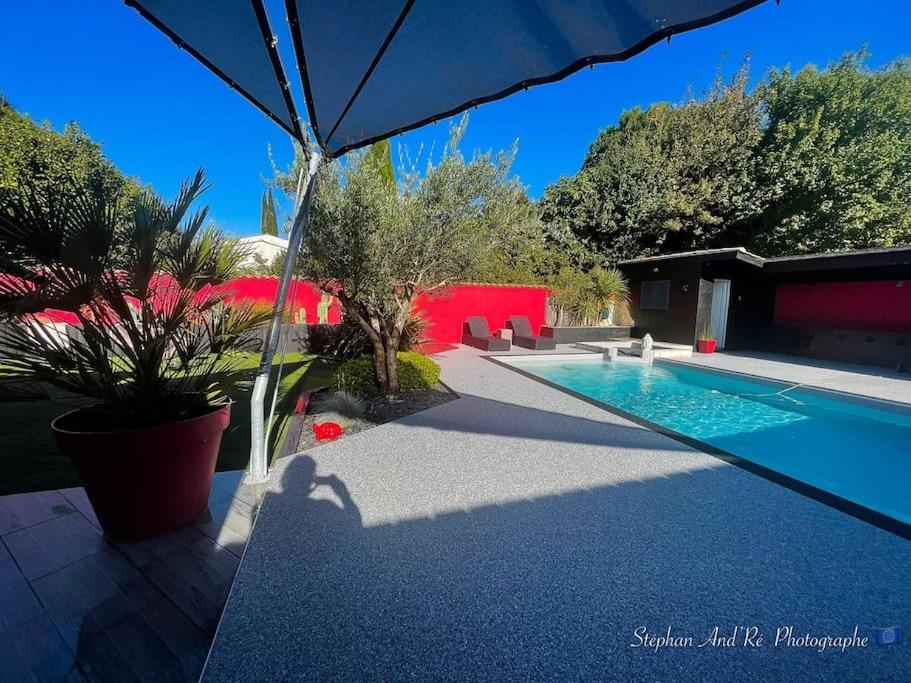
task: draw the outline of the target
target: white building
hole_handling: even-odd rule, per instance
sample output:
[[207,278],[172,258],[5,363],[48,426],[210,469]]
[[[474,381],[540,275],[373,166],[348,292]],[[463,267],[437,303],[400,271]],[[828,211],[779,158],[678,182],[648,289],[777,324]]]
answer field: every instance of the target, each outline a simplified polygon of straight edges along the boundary
[[257,235],[253,236],[241,238],[238,240],[248,253],[247,258],[242,262],[241,267],[252,267],[257,265],[257,261],[267,264],[271,264],[275,257],[286,252],[288,245],[288,240],[279,237],[268,235]]

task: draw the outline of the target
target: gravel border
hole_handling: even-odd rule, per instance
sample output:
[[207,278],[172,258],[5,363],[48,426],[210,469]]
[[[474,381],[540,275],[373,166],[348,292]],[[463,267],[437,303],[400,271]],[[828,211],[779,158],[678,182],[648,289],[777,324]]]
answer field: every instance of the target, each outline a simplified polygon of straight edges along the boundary
[[365,414],[363,418],[341,418],[335,413],[328,413],[324,405],[333,391],[329,389],[322,389],[312,394],[301,428],[298,444],[298,452],[326,443],[317,441],[313,431],[314,424],[326,421],[336,421],[343,427],[344,433],[339,439],[428,409],[458,398],[457,394],[440,382],[428,390],[413,390],[402,392],[396,401],[390,402],[382,397],[365,397]]

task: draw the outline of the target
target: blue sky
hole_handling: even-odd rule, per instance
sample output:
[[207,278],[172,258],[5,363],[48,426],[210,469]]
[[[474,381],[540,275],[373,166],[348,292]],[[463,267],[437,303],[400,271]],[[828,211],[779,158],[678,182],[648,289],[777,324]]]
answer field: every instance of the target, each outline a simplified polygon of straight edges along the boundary
[[[76,119],[119,167],[171,197],[182,179],[203,165],[214,187],[205,195],[215,221],[237,235],[258,233],[262,177],[271,174],[266,149],[271,144],[278,162],[288,162],[292,146],[282,130],[118,0],[44,0],[40,2],[7,2],[0,11],[0,91],[19,109],[58,128]],[[726,74],[737,68],[744,54],[751,53],[754,77],[772,66],[826,65],[844,52],[868,45],[874,66],[911,53],[911,4],[904,1],[785,0],[777,7],[773,1],[723,23],[674,38],[670,44],[660,43],[627,63],[600,65],[592,71],[584,70],[559,83],[541,86],[473,111],[464,148],[503,149],[519,138],[519,152],[514,169],[535,198],[558,177],[575,173],[598,130],[615,122],[625,108],[664,100],[681,101],[690,86],[700,90],[710,83],[724,54]],[[445,122],[393,139],[412,148],[446,139]],[[288,39],[280,41],[283,58],[293,81],[295,70]],[[276,18],[285,16],[278,2],[267,0]]]

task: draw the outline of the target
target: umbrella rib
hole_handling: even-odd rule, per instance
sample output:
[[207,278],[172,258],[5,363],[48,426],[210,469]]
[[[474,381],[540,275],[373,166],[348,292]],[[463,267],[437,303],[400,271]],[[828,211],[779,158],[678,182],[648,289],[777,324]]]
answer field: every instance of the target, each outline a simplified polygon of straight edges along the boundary
[[299,74],[304,92],[306,106],[309,117],[310,126],[313,132],[319,147],[326,153],[326,146],[321,137],[315,109],[314,99],[307,66],[306,53],[304,46],[296,0],[285,0],[285,6]]
[[[174,42],[178,48],[187,52],[199,62],[249,101],[296,139],[301,139],[302,133],[299,121],[292,121],[290,125],[284,121],[267,106],[249,91],[237,82],[206,57],[202,52],[186,42],[179,35],[147,8],[138,0],[124,0],[125,5],[137,11],[142,17]],[[294,111],[288,113],[293,117]]]
[[304,136],[294,102],[290,90],[290,85],[276,47],[276,41],[262,0],[252,0],[253,9],[262,35],[264,45],[267,51],[287,108],[297,134],[293,136],[303,142]]
[[399,16],[387,35],[360,81],[357,87],[351,96],[342,112],[326,137],[327,144],[344,118],[347,114],[358,96],[383,57],[386,51],[412,8],[414,4],[415,0],[407,0]]

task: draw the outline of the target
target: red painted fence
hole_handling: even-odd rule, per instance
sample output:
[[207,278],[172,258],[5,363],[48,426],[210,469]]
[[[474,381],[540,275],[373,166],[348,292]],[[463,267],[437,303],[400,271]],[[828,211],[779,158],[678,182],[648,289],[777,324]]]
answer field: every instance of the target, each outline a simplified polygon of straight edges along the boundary
[[[461,341],[461,325],[468,316],[485,315],[492,330],[503,328],[508,317],[512,315],[526,315],[536,333],[544,322],[549,289],[534,286],[457,284],[417,298],[416,308],[429,322],[427,336],[434,342],[455,343]],[[247,277],[234,280],[222,286],[232,292],[232,298],[254,301],[271,305],[277,293],[278,278]],[[301,308],[305,309],[307,323],[317,324],[317,308],[321,295],[315,284],[301,281],[294,303],[295,319]],[[341,307],[333,297],[329,313],[329,324],[337,324],[341,319]],[[286,305],[292,306],[290,293]]]
[[[228,282],[219,288],[230,292],[229,299],[252,301],[265,305],[272,306],[276,298],[278,289],[278,277],[242,277]],[[323,294],[314,283],[302,281],[297,281],[296,291],[293,283],[286,300],[286,308],[292,308],[292,322],[314,324],[319,323],[317,307]],[[335,325],[341,321],[341,312],[339,302],[333,296],[328,312],[328,322]],[[301,319],[302,311],[305,316],[305,321]]]
[[508,317],[514,315],[524,315],[528,317],[533,330],[537,334],[545,319],[547,297],[550,291],[544,287],[511,285],[486,285],[458,284],[419,298],[416,307],[430,322],[428,336],[435,342],[460,343],[462,324],[467,317],[478,315],[485,316],[492,331],[503,328]]
[[[427,334],[431,341],[445,343],[458,343],[461,339],[462,324],[467,317],[476,315],[485,316],[492,331],[505,327],[506,319],[512,315],[526,315],[536,334],[545,319],[548,289],[539,286],[458,284],[418,297],[416,308],[429,322]],[[278,290],[278,279],[274,277],[243,277],[218,286],[218,290],[228,293],[228,300],[250,301],[269,306],[273,305]],[[318,323],[318,305],[323,294],[312,282],[298,282],[295,294],[293,285],[285,304],[291,310],[293,322]],[[78,325],[78,321],[73,314],[48,309],[43,316],[47,320]],[[168,282],[162,278],[156,290],[154,306],[165,306],[168,294]],[[328,312],[328,322],[335,325],[341,321],[341,306],[333,297]]]
[[800,325],[837,328],[900,332],[911,331],[911,282],[890,280],[866,282],[836,282],[809,284],[790,283],[779,285],[776,291],[774,321],[780,325]]

